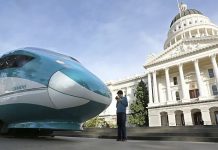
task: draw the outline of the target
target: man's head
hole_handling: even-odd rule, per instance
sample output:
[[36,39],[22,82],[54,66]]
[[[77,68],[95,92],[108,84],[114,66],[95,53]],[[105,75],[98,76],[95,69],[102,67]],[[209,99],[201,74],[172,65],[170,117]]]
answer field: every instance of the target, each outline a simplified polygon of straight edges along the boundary
[[119,97],[123,97],[123,91],[121,90],[120,89],[117,93]]

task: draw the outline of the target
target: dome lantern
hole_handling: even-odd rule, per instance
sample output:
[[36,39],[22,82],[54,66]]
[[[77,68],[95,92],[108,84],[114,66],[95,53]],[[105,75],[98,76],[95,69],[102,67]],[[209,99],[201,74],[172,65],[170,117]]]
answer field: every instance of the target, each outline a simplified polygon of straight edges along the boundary
[[187,10],[187,5],[183,3],[181,3],[180,8],[180,10],[181,12]]

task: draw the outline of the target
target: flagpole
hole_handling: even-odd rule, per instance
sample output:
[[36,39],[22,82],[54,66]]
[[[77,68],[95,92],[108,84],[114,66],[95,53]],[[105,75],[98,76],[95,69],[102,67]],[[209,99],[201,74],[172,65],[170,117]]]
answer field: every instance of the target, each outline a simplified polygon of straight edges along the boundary
[[181,18],[181,11],[180,4],[179,0],[177,0],[177,6],[179,10],[180,16]]
[[[182,3],[178,0],[177,0],[177,4],[179,11],[181,21],[180,19],[180,25],[182,29],[182,30],[184,34],[184,27],[182,23],[183,22],[182,15],[182,10],[181,5]],[[185,38],[185,35],[182,34],[182,38],[181,36],[182,39]]]

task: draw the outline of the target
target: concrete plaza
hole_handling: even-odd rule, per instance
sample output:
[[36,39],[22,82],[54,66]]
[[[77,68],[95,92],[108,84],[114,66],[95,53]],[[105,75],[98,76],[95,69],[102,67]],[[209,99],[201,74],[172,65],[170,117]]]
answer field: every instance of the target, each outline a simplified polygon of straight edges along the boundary
[[217,150],[218,148],[218,143],[195,142],[173,141],[144,141],[130,140],[126,142],[118,142],[113,139],[105,139],[85,138],[63,137],[57,137],[59,136],[52,138],[12,138],[0,137],[0,150]]

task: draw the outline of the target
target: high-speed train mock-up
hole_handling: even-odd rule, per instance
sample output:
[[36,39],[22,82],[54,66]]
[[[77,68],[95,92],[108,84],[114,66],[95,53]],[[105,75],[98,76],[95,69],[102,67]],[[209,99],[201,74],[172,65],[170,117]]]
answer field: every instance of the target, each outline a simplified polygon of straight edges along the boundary
[[102,81],[84,67],[75,59],[71,57],[47,50],[38,48],[26,47],[28,48],[23,48],[12,51],[4,55],[0,59],[0,123],[1,131],[4,132],[10,129],[38,129],[36,130],[46,129],[54,131],[57,130],[82,130],[81,124],[85,121],[99,114],[110,105],[112,99],[110,90],[107,87]]

